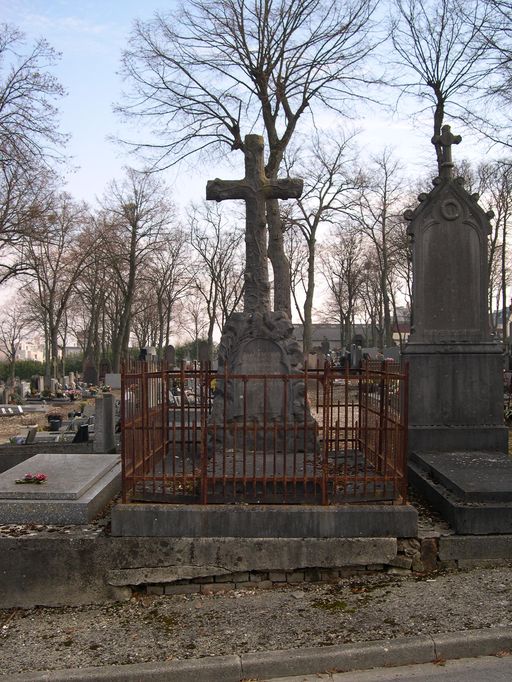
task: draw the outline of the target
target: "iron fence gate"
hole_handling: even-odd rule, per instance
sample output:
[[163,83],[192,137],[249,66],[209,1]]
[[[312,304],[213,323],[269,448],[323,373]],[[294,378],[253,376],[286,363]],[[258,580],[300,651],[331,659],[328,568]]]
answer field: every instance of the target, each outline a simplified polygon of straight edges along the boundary
[[[328,364],[293,375],[219,375],[206,364],[182,365],[177,371],[162,364],[139,362],[123,366],[121,406],[123,502],[320,504],[404,502],[407,492],[406,463],[407,441],[407,369],[394,363],[369,361],[357,370],[335,368]],[[226,408],[227,395],[237,402],[236,416]],[[247,406],[256,402],[260,405],[258,418],[251,416]]]

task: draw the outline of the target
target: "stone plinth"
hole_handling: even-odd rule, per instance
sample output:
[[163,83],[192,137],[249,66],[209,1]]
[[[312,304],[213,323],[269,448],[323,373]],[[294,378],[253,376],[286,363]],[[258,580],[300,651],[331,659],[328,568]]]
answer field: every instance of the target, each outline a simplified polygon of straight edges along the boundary
[[440,451],[469,450],[489,450],[506,452],[508,448],[508,431],[503,423],[503,387],[502,382],[503,358],[501,346],[493,341],[476,344],[448,344],[409,343],[404,354],[409,364],[409,451],[435,450]]
[[248,447],[257,449],[282,450],[286,443],[292,448],[299,442],[302,448],[311,447],[314,441],[316,424],[305,402],[305,388],[302,376],[302,354],[298,345],[292,336],[293,327],[285,313],[267,312],[263,313],[236,313],[232,315],[225,327],[219,348],[219,364],[214,402],[209,427],[215,434],[216,447]]

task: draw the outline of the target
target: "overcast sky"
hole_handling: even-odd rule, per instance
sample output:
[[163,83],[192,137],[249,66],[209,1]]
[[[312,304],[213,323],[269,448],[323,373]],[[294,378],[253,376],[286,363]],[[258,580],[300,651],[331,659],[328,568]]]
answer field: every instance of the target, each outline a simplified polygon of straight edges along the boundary
[[[54,71],[68,93],[61,103],[61,131],[72,134],[68,151],[78,169],[70,178],[68,189],[75,197],[94,203],[94,197],[101,195],[110,179],[122,177],[122,166],[132,162],[106,137],[122,132],[122,125],[112,111],[112,104],[120,99],[121,79],[117,74],[121,55],[134,18],[148,19],[155,11],[172,9],[176,4],[173,0],[0,0],[0,18],[21,28],[30,40],[44,36],[54,48],[62,53],[61,61]],[[430,142],[431,124],[429,115],[422,121],[396,117],[379,110],[352,123],[364,130],[358,142],[366,153],[377,152],[386,145],[392,146],[409,167],[410,175],[423,175],[430,170],[427,165],[435,160]],[[166,179],[173,188],[174,197],[181,205],[190,200],[203,199],[207,179],[218,176],[237,177],[238,173],[219,164],[216,168],[199,167],[192,172],[169,172]],[[460,147],[460,155],[471,158],[474,154],[469,138]],[[242,160],[238,152],[235,162],[242,168]]]

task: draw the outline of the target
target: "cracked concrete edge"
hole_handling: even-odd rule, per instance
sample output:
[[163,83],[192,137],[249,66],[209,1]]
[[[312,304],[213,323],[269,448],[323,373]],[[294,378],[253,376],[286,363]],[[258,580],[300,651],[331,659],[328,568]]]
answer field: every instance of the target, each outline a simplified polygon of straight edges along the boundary
[[43,672],[24,673],[0,677],[13,682],[141,682],[145,680],[153,682],[238,682],[249,679],[261,680],[327,672],[341,672],[374,668],[426,663],[431,661],[494,655],[512,651],[512,627],[498,627],[490,629],[454,632],[390,640],[373,641],[334,646],[261,652],[238,655],[208,657],[175,661],[85,668]]

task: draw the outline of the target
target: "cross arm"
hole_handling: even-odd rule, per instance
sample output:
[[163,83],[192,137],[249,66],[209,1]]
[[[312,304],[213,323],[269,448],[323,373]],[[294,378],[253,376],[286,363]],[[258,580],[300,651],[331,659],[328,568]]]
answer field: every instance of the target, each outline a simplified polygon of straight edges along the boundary
[[264,189],[265,197],[267,199],[281,199],[298,198],[301,196],[303,189],[303,180],[295,178],[289,178],[285,179],[271,179],[266,181]]
[[218,202],[229,199],[247,199],[251,192],[251,190],[243,180],[223,180],[216,178],[217,179],[207,181],[206,192],[206,200],[214,200]]

